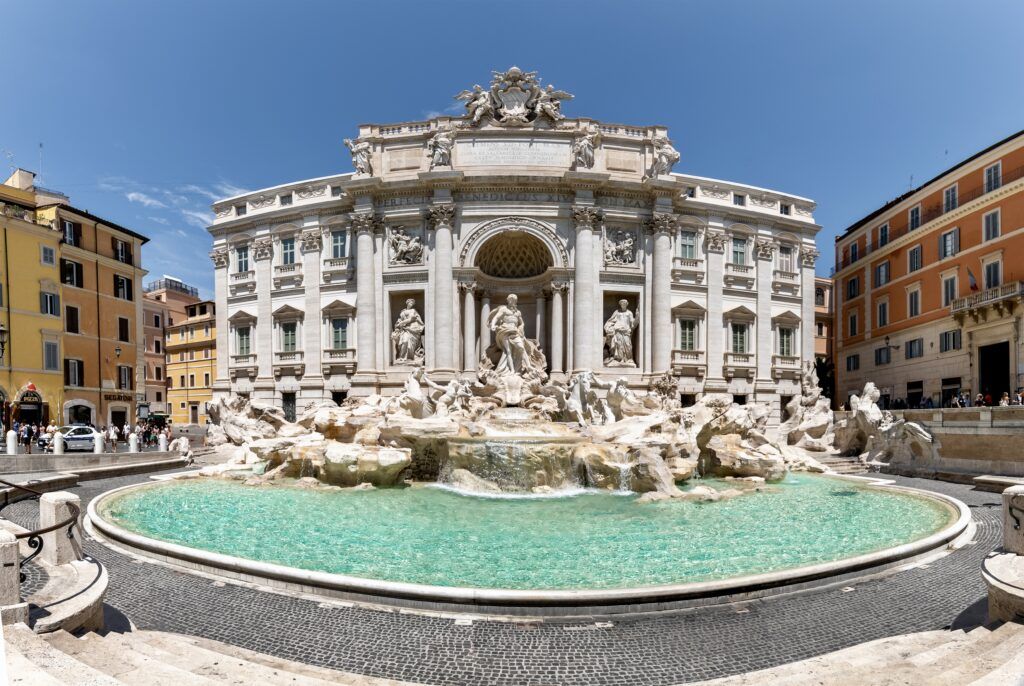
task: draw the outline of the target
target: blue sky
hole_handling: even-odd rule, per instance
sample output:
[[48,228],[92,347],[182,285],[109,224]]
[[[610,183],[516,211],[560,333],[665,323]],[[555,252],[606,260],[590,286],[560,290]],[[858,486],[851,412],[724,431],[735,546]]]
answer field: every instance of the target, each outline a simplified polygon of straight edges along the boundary
[[143,257],[152,278],[173,274],[213,294],[207,225],[210,201],[238,191],[351,170],[340,139],[354,134],[358,123],[414,120],[451,107],[453,94],[513,64],[539,72],[542,79],[577,95],[564,112],[613,122],[667,125],[683,156],[677,171],[738,181],[808,196],[818,201],[820,273],[829,272],[835,234],[889,199],[1024,126],[1024,4],[1017,0],[760,1],[586,2],[290,2],[179,0],[172,2],[0,0],[5,83],[0,110],[0,150],[5,164],[37,170],[43,142],[42,184],[70,194],[73,204],[151,236]]

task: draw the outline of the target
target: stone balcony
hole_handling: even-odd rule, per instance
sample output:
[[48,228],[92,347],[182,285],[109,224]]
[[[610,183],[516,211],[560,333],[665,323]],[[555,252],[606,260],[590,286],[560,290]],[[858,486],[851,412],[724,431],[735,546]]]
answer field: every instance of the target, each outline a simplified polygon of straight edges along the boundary
[[756,371],[756,356],[751,353],[738,353],[728,352],[724,354],[723,374],[727,378],[732,378],[737,376],[742,377],[754,378]]
[[356,364],[356,350],[353,348],[344,348],[342,349],[327,349],[323,350],[322,363],[324,377],[337,373],[351,374],[355,372]]
[[950,306],[950,313],[962,323],[965,316],[969,316],[976,321],[986,319],[990,307],[1000,316],[1013,313],[1024,297],[1024,281],[1015,281],[977,292],[961,298],[954,299]]
[[301,376],[304,371],[304,351],[296,350],[294,351],[279,351],[274,353],[273,367],[275,376],[279,376],[285,373],[291,374],[295,376]]
[[801,362],[800,357],[787,355],[772,355],[772,374],[776,379],[783,378],[799,378],[801,370]]
[[778,293],[795,296],[800,294],[800,277],[799,273],[780,270],[773,270],[772,289],[773,293]]
[[280,264],[274,267],[274,275],[273,280],[275,288],[291,286],[298,286],[302,284],[302,267],[301,263]]
[[232,295],[240,293],[251,292],[255,290],[256,286],[255,271],[249,269],[248,271],[236,272],[230,275],[229,288]]
[[242,376],[256,377],[258,372],[257,362],[257,358],[255,354],[245,354],[237,355],[230,355],[229,362],[229,372],[232,379]]
[[351,278],[352,260],[346,256],[339,258],[329,258],[324,260],[322,266],[322,279],[324,283],[329,283],[346,282]]
[[706,355],[704,351],[676,349],[672,351],[672,372],[677,375],[692,377],[704,377],[706,374]]
[[684,283],[702,284],[705,280],[705,265],[703,260],[692,258],[685,258],[677,256],[673,258],[672,277],[673,282]]
[[751,289],[755,286],[756,280],[756,271],[754,266],[732,263],[725,264],[724,284],[728,287],[737,287]]

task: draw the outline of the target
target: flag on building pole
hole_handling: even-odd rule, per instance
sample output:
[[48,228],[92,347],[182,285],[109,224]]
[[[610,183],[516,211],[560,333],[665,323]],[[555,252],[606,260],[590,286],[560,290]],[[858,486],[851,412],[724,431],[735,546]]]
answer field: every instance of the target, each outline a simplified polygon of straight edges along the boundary
[[969,267],[967,269],[967,273],[969,281],[969,286],[971,291],[978,291],[978,285],[975,277],[971,271]]

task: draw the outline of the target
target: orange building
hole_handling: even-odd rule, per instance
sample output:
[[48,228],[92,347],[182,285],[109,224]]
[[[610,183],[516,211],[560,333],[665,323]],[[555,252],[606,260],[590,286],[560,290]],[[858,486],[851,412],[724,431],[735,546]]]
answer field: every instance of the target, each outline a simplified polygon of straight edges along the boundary
[[144,288],[144,339],[145,357],[144,368],[145,390],[145,403],[150,414],[171,416],[172,410],[168,396],[170,378],[166,366],[167,330],[185,319],[187,306],[199,301],[198,291],[195,287],[184,284],[181,280],[171,276],[165,276],[159,280],[151,282]]
[[37,214],[61,231],[60,272],[64,327],[63,342],[64,392],[60,416],[62,422],[89,422],[98,426],[136,422],[138,403],[144,399],[142,281],[146,273],[141,267],[141,247],[148,239],[128,229],[62,202],[38,207]]
[[837,393],[840,403],[872,380],[879,387],[884,405],[943,405],[959,391],[989,395],[996,404],[1002,394],[1024,385],[1024,356],[1021,349],[1021,303],[1024,296],[1024,230],[1024,130],[968,158],[924,184],[884,205],[853,225],[836,239],[835,299],[837,304],[835,325]]

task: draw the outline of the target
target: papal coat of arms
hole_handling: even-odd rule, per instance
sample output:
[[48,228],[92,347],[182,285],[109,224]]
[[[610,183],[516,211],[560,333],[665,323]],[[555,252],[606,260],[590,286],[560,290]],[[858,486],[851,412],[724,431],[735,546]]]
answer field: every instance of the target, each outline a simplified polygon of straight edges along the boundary
[[536,72],[525,72],[515,66],[503,72],[494,72],[490,89],[486,90],[477,85],[456,95],[455,99],[464,100],[467,111],[468,126],[478,126],[490,118],[499,126],[526,126],[538,120],[546,119],[555,124],[566,117],[560,113],[561,100],[569,100],[574,97],[565,91],[557,90],[551,85],[542,86]]

